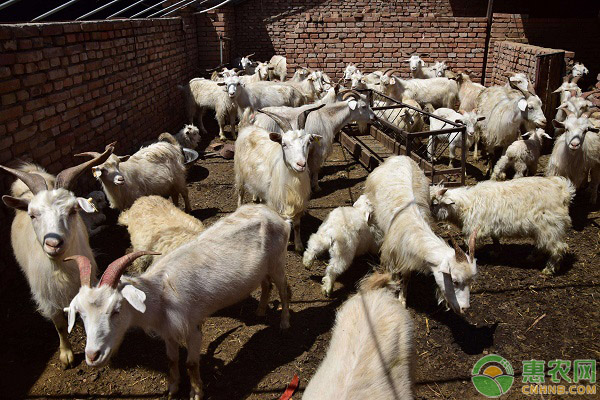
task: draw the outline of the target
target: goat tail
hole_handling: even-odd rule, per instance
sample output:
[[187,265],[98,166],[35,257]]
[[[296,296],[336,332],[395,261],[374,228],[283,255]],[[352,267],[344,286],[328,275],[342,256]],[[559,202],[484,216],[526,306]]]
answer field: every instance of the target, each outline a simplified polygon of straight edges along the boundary
[[161,142],[166,142],[178,147],[180,146],[178,142],[174,136],[167,132],[162,132],[158,137],[158,141]]
[[396,286],[392,278],[392,274],[388,272],[384,273],[377,271],[364,278],[359,282],[359,290],[364,291],[370,291],[379,289],[384,288],[389,288],[395,290]]

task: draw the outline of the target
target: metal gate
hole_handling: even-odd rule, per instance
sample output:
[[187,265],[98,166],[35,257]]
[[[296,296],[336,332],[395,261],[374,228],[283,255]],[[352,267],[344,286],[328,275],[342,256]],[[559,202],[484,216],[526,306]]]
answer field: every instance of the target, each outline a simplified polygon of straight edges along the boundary
[[[457,134],[462,133],[462,149],[466,148],[466,129],[464,125],[457,124],[398,101],[375,90],[360,90],[366,95],[373,110],[378,119],[362,131],[352,124],[342,130],[340,140],[342,145],[366,168],[370,171],[374,169],[388,157],[395,155],[406,155],[411,157],[423,170],[433,184],[443,181],[447,187],[465,185],[466,150],[462,151],[458,167],[449,167],[440,162],[447,155],[450,141],[456,139]],[[425,128],[418,132],[408,132],[402,129],[401,119],[406,117],[407,113],[412,119],[421,118],[425,123]],[[444,129],[433,131],[428,130],[430,119],[437,119],[444,122]],[[437,147],[428,146],[429,137],[435,137]]]

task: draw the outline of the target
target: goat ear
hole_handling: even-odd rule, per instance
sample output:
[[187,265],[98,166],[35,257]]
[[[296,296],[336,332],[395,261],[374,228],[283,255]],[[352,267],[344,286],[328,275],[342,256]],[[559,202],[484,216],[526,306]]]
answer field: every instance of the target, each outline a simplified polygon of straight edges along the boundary
[[76,317],[76,312],[74,304],[75,300],[75,298],[74,297],[70,304],[69,307],[63,309],[67,313],[68,327],[68,333],[71,333],[73,327],[75,323]]
[[28,210],[29,200],[24,198],[19,198],[6,195],[4,195],[3,197],[2,195],[2,200],[6,206],[23,211],[27,211]]
[[282,142],[282,135],[279,133],[274,132],[270,132],[269,135],[270,140],[275,142],[280,143]]
[[553,118],[552,123],[555,128],[564,128],[564,123],[556,120],[555,118],[554,120]]
[[142,291],[136,288],[133,285],[129,284],[124,286],[121,292],[123,296],[129,303],[133,308],[142,313],[144,313],[146,309],[146,306],[144,302],[146,298],[146,294]]
[[118,157],[120,162],[124,162],[128,161],[131,156],[129,155],[125,155],[127,156],[120,156]]
[[542,136],[547,138],[548,139],[552,139],[551,135],[550,137],[545,131],[544,133],[543,131]]
[[527,100],[524,98],[523,98],[519,100],[518,104],[517,104],[520,111],[524,112],[527,108]]
[[449,260],[445,260],[438,266],[439,272],[446,274],[451,274],[450,269],[450,265],[448,261]]
[[352,100],[352,99],[348,101],[348,105],[351,110],[355,110],[356,109],[358,104],[356,100]]
[[98,212],[98,211],[91,201],[93,199],[87,199],[79,197],[77,197],[77,201],[79,205],[80,208],[87,213],[91,213]]

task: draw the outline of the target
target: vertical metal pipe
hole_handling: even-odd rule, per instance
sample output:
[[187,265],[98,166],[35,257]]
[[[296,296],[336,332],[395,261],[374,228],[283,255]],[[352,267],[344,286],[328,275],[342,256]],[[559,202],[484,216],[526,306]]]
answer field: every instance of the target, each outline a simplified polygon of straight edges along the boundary
[[467,150],[466,139],[466,128],[464,125],[462,129],[461,127],[462,144],[461,161],[461,185],[465,186],[466,164],[466,157],[468,149]]
[[487,21],[485,43],[484,50],[483,67],[481,80],[481,84],[485,84],[485,79],[488,60],[488,55],[491,36],[491,30],[493,19],[493,0],[488,0],[487,15]]

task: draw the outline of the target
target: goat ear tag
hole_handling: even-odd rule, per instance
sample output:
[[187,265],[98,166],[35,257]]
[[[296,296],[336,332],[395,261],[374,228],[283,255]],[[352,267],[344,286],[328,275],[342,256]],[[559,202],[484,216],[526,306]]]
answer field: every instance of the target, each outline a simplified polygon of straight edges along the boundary
[[128,301],[133,308],[142,313],[144,313],[146,309],[144,302],[146,298],[146,296],[144,292],[140,290],[129,284],[125,286],[122,290],[122,294],[124,298]]
[[527,103],[526,99],[522,98],[524,99],[519,100],[518,104],[518,108],[523,112],[527,109]]
[[99,178],[101,175],[102,174],[100,169],[94,169],[93,171],[93,175],[95,178]]
[[358,104],[356,100],[350,100],[348,103],[349,107],[351,110],[355,110],[356,109]]
[[93,203],[91,198],[87,199],[81,198],[82,197],[77,197],[77,201],[81,209],[87,213],[93,213],[98,212],[98,211]]

